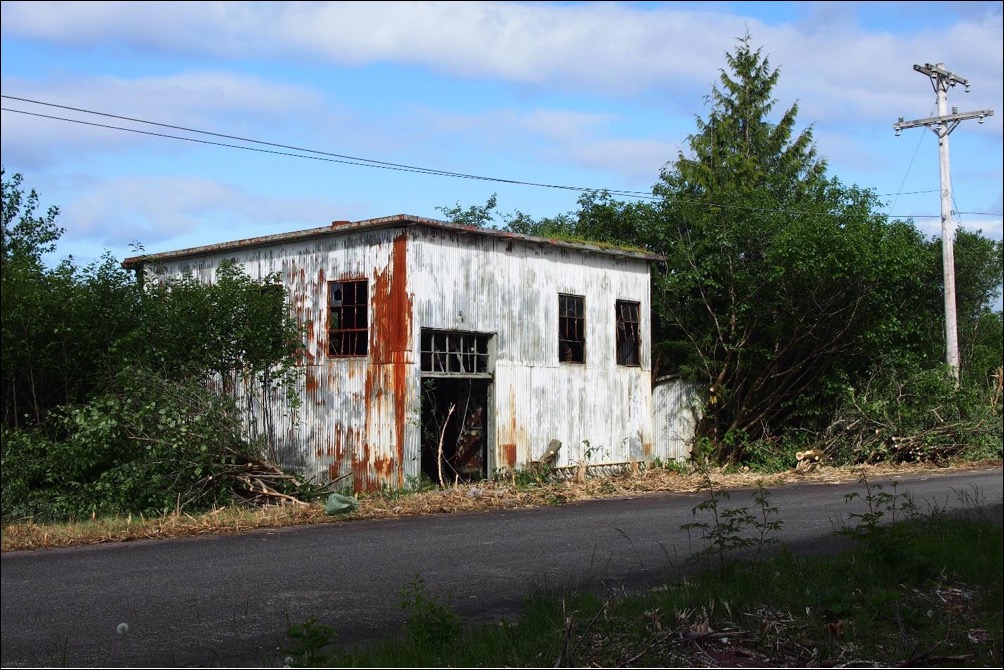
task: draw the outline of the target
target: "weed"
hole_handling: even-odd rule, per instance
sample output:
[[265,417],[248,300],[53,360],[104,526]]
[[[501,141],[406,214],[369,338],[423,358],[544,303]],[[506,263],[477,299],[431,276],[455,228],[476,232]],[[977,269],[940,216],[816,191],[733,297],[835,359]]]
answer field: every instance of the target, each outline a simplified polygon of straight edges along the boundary
[[[884,491],[882,485],[869,483],[863,472],[858,478],[865,488],[865,496],[856,491],[845,495],[845,502],[849,503],[855,500],[862,500],[866,507],[865,511],[848,513],[849,520],[836,534],[849,537],[862,544],[863,550],[862,555],[867,560],[866,564],[873,572],[884,567],[892,567],[904,573],[926,574],[932,568],[908,549],[915,544],[903,534],[919,532],[919,526],[897,524],[905,516],[913,521],[921,517],[917,507],[908,493],[897,493],[897,483],[893,482],[893,492]],[[890,524],[881,524],[884,519]]]
[[862,472],[859,476],[859,482],[866,488],[864,497],[857,491],[845,495],[845,502],[849,503],[856,499],[861,499],[866,503],[867,511],[858,513],[848,513],[848,518],[855,520],[853,525],[846,523],[840,534],[856,537],[875,535],[881,520],[888,515],[890,521],[894,523],[899,520],[899,515],[907,513],[911,518],[917,516],[917,506],[907,493],[897,494],[897,482],[893,482],[893,493],[885,492],[881,484],[871,484],[867,479],[866,475]]
[[336,636],[336,632],[333,627],[318,623],[315,617],[311,617],[302,623],[289,626],[287,634],[292,641],[291,646],[281,651],[286,655],[285,665],[291,667],[326,667],[333,651],[332,647]]
[[[325,661],[329,667],[694,667],[709,665],[708,659],[738,659],[765,667],[999,667],[1002,533],[996,525],[938,517],[931,519],[910,519],[879,527],[904,526],[901,536],[909,551],[938,569],[923,576],[894,568],[865,572],[867,546],[857,543],[837,556],[801,557],[786,551],[762,560],[754,579],[749,564],[730,563],[726,580],[714,569],[646,592],[630,594],[620,589],[535,591],[524,601],[524,610],[511,621],[472,623],[462,629],[454,611],[429,596],[419,575],[404,590],[404,607],[417,615],[405,639],[392,638],[335,650]],[[761,504],[760,518],[775,519],[766,500]]]
[[722,574],[726,572],[726,556],[733,551],[753,548],[752,570],[754,573],[763,545],[777,543],[777,538],[770,535],[779,531],[784,523],[777,517],[779,513],[777,507],[770,504],[768,492],[759,481],[753,498],[759,514],[752,513],[749,507],[723,508],[721,503],[729,499],[729,492],[716,487],[708,472],[704,470],[702,488],[708,492],[708,497],[692,509],[692,513],[704,512],[710,514],[710,521],[700,521],[682,525],[681,529],[688,531],[700,530],[702,538],[708,545],[691,557],[696,560],[709,556],[717,556]]
[[679,460],[669,460],[665,462],[661,462],[660,460],[656,459],[652,466],[654,468],[660,468],[683,475],[689,474],[690,470],[686,462]]
[[744,459],[749,468],[754,471],[768,473],[782,472],[786,470],[797,460],[795,454],[800,447],[797,443],[783,442],[779,439],[764,439],[748,441],[744,446]]
[[539,462],[532,462],[526,468],[518,469],[502,469],[496,470],[494,478],[499,480],[508,479],[515,488],[527,488],[540,487],[546,484],[550,478],[554,468],[548,464]]
[[451,606],[443,603],[435,596],[429,593],[424,580],[417,572],[415,578],[400,590],[401,601],[400,607],[408,613],[405,628],[408,638],[417,645],[440,648],[457,639],[462,631],[462,627],[460,617]]

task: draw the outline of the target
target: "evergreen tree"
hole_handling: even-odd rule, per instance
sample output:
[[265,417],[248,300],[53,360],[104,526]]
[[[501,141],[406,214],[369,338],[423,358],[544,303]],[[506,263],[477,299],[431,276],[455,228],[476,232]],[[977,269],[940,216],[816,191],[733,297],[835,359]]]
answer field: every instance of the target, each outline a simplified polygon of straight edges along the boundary
[[749,439],[775,439],[792,431],[823,427],[840,388],[867,370],[876,357],[887,355],[914,357],[923,355],[922,320],[916,317],[930,251],[911,223],[889,222],[875,213],[878,203],[873,193],[827,177],[825,161],[816,154],[811,127],[796,133],[797,103],[772,120],[776,100],[772,97],[779,75],[759,49],[751,49],[749,35],[739,40],[709,98],[708,119],[697,118],[697,132],[688,138],[689,151],[664,169],[653,191],[663,197],[656,220],[648,231],[653,248],[666,257],[665,270],[657,276],[653,295],[661,369],[681,373],[706,385],[708,403],[700,431],[717,445],[719,458],[738,461]]

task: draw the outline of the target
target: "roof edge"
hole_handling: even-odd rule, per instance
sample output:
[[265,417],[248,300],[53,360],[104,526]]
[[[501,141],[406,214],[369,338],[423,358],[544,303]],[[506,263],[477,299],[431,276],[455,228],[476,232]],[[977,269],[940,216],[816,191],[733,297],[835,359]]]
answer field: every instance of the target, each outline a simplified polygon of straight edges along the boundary
[[496,238],[517,240],[532,244],[539,244],[573,249],[586,253],[593,253],[651,261],[661,261],[665,258],[656,254],[599,243],[575,242],[510,232],[492,228],[485,228],[448,222],[424,217],[402,214],[356,221],[335,221],[328,226],[243,239],[164,252],[135,256],[124,259],[120,265],[126,269],[137,269],[152,263],[227,252],[231,250],[261,247],[288,242],[396,227],[423,227]]

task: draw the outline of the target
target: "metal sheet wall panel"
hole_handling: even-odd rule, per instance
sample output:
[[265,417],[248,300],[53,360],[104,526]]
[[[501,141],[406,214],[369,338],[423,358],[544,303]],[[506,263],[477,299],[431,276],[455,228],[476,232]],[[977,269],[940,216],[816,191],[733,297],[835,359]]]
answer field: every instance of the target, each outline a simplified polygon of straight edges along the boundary
[[[654,457],[651,412],[649,269],[645,260],[588,253],[550,245],[436,229],[412,229],[415,242],[409,248],[411,285],[413,289],[415,338],[422,327],[495,333],[498,337],[495,364],[495,431],[491,467],[524,467],[541,456],[552,438],[563,442],[557,465],[571,465],[588,456],[589,463],[620,463]],[[586,364],[558,362],[558,293],[584,295],[586,312]],[[641,365],[635,367],[617,366],[615,351],[616,333],[615,304],[618,299],[640,302],[642,342]]]
[[[213,282],[219,261],[233,258],[255,279],[277,272],[290,292],[293,314],[306,331],[304,375],[296,390],[304,400],[296,412],[284,407],[282,391],[255,400],[254,430],[267,432],[281,463],[324,481],[349,474],[355,489],[396,488],[419,474],[421,461],[420,406],[421,373],[416,352],[422,327],[495,333],[492,435],[489,468],[524,467],[540,456],[552,438],[563,442],[557,465],[615,463],[665,456],[654,445],[652,418],[649,276],[647,261],[473,232],[421,227],[379,229],[285,241],[269,246],[228,249],[173,261],[152,270],[159,277],[189,273],[201,281]],[[363,278],[368,279],[371,293],[371,336],[369,356],[362,358],[327,357],[327,281]],[[586,296],[586,364],[558,363],[558,292]],[[635,368],[615,365],[615,301],[621,299],[641,303],[642,363]]]
[[[268,247],[237,249],[180,260],[150,269],[156,278],[177,277],[187,273],[200,281],[214,282],[220,261],[236,260],[254,280],[277,272],[290,293],[292,313],[305,331],[304,374],[296,390],[304,402],[295,412],[285,406],[283,389],[273,393],[266,402],[256,402],[252,430],[265,431],[282,466],[295,468],[321,482],[351,473],[352,486],[359,490],[401,485],[405,480],[404,463],[408,462],[406,412],[415,395],[418,381],[409,349],[410,314],[398,314],[409,310],[406,265],[407,246],[402,229],[383,229],[293,242]],[[342,279],[368,279],[371,298],[371,354],[361,358],[332,358],[327,356],[327,282]],[[372,322],[384,320],[379,330]],[[404,328],[405,338],[394,337]],[[412,447],[417,452],[417,432]]]
[[701,417],[702,399],[699,389],[696,385],[679,379],[661,379],[656,382],[653,392],[653,404],[654,408],[653,421],[656,452],[662,460],[686,461],[690,457],[697,424]]

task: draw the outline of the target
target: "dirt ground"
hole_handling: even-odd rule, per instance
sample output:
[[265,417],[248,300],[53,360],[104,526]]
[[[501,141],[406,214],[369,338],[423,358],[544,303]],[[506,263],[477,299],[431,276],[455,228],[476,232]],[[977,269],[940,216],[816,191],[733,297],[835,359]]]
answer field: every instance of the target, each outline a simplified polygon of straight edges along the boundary
[[[701,472],[684,473],[673,469],[635,467],[611,474],[584,475],[572,470],[557,473],[562,477],[530,482],[523,476],[418,491],[373,493],[357,496],[357,509],[344,514],[330,515],[325,513],[323,498],[313,503],[289,503],[248,508],[240,507],[221,508],[199,515],[177,512],[153,518],[134,516],[86,519],[74,524],[42,525],[29,522],[5,526],[0,537],[0,551],[13,551],[148,539],[247,531],[254,529],[384,518],[399,518],[418,515],[469,512],[547,506],[585,500],[659,492],[694,492],[700,490],[705,481]],[[938,466],[925,463],[844,467],[819,466],[812,469],[792,469],[781,473],[727,472],[712,470],[709,474],[714,485],[726,489],[752,488],[760,482],[770,489],[793,483],[818,482],[856,482],[863,475],[870,480],[883,477],[928,472],[944,472],[1002,467],[999,460]]]

